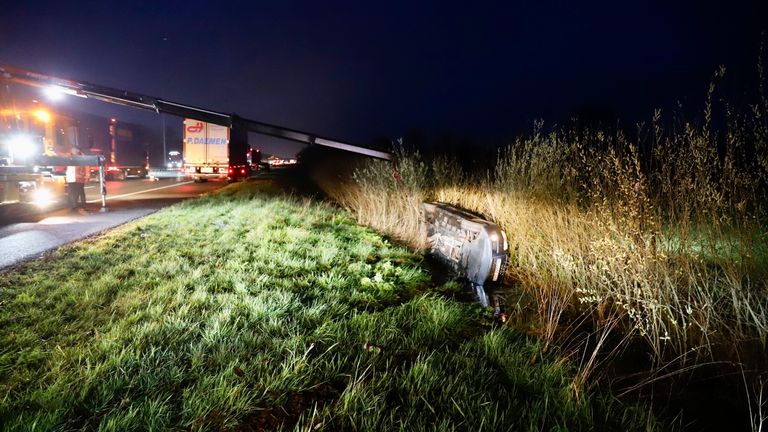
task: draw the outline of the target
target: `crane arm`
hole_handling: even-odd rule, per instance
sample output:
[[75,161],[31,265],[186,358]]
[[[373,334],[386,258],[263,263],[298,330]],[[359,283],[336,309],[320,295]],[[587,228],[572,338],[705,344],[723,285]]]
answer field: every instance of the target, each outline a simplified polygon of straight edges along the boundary
[[0,76],[7,81],[57,91],[75,96],[162,113],[199,120],[224,126],[234,129],[238,129],[312,145],[319,145],[365,155],[376,159],[391,160],[391,155],[386,152],[350,144],[279,126],[243,118],[235,115],[183,104],[133,92],[93,84],[85,82],[61,78],[10,65],[0,65]]

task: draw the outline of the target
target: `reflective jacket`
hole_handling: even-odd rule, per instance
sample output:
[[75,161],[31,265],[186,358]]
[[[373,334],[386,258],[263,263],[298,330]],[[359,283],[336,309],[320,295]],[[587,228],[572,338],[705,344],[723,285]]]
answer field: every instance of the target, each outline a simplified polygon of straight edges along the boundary
[[87,167],[83,166],[67,166],[66,175],[66,183],[86,183],[88,179],[88,172]]

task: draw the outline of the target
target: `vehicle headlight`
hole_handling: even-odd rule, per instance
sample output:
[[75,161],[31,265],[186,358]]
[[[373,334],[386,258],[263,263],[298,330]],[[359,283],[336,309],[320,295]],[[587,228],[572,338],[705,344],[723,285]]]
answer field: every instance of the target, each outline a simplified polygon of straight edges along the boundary
[[13,159],[20,159],[24,160],[29,158],[35,154],[36,149],[35,144],[31,137],[26,135],[16,135],[9,140],[8,147],[12,155]]
[[45,189],[37,189],[33,194],[33,203],[38,206],[43,207],[51,204],[53,200],[52,194],[49,190]]

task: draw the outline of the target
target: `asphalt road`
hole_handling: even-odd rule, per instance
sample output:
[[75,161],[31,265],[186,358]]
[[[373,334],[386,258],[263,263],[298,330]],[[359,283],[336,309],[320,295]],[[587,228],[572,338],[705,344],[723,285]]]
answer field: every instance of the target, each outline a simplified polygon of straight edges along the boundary
[[[154,181],[147,179],[129,179],[121,181],[106,181],[107,193],[106,198],[107,208],[138,205],[161,206],[205,193],[219,188],[227,184],[224,182],[215,182],[197,183],[181,178],[173,177],[169,178],[162,178]],[[98,183],[91,183],[85,185],[86,199],[89,209],[101,207],[101,199]]]
[[107,211],[102,212],[98,184],[90,183],[86,185],[87,211],[75,211],[63,209],[27,216],[23,222],[0,226],[0,268],[7,267],[28,259],[38,257],[45,252],[67,243],[78,240],[154,212],[165,206],[223,187],[227,182],[216,182],[198,183],[174,177],[156,180],[138,179],[107,182]]

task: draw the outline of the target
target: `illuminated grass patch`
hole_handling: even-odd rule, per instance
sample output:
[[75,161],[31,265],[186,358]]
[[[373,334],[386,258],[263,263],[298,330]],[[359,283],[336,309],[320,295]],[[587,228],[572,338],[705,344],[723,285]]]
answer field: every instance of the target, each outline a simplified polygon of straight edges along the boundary
[[0,427],[5,430],[342,430],[444,429],[499,430],[553,429],[608,430],[654,428],[647,413],[592,394],[576,399],[570,389],[572,370],[542,353],[540,344],[508,328],[493,328],[488,311],[441,297],[417,254],[395,245],[331,207],[266,191],[258,182],[227,187],[221,192],[170,208],[90,240],[63,247],[50,256],[3,273],[0,283]]

